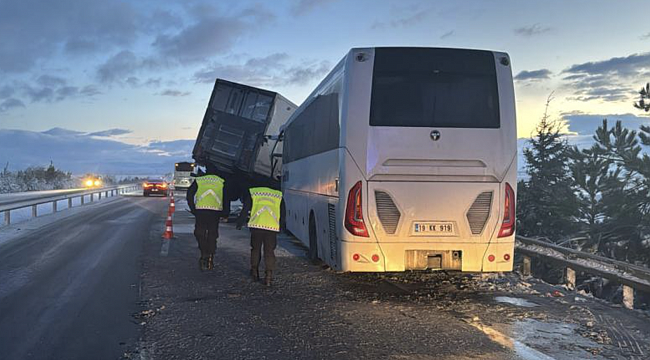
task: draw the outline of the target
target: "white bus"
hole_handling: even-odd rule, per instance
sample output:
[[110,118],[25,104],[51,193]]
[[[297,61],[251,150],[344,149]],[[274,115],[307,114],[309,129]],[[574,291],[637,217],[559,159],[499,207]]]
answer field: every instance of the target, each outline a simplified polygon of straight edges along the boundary
[[180,163],[175,163],[175,167],[172,182],[175,190],[187,190],[192,184],[194,180],[191,175],[194,171],[195,165],[194,163],[186,162],[178,162]]
[[483,272],[511,271],[513,265],[516,179],[516,125],[514,91],[509,57],[506,53],[474,50],[433,48],[355,48],[350,51],[310,95],[283,127],[283,187],[286,209],[286,228],[310,248],[309,257],[319,258],[337,270],[355,272],[392,272],[432,269]]

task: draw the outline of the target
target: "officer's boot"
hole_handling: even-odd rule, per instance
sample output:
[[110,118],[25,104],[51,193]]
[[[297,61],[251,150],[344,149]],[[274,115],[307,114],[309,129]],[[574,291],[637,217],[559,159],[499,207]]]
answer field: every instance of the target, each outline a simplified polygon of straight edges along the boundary
[[209,255],[206,260],[207,262],[206,266],[207,270],[213,270],[214,268],[214,263],[213,261],[214,255]]
[[199,260],[199,267],[200,271],[204,271],[205,269],[205,259],[202,255]]
[[260,279],[259,275],[259,271],[257,267],[251,267],[250,272],[251,277],[253,281],[259,281]]
[[267,286],[271,286],[272,282],[272,271],[268,270],[265,273],[265,285]]

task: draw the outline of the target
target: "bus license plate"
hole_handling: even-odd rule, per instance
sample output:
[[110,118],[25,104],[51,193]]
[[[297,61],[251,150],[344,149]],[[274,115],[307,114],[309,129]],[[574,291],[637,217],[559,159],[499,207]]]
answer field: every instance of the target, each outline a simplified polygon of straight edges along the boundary
[[451,222],[415,222],[413,226],[412,233],[414,235],[437,236],[455,235],[454,227],[454,224]]

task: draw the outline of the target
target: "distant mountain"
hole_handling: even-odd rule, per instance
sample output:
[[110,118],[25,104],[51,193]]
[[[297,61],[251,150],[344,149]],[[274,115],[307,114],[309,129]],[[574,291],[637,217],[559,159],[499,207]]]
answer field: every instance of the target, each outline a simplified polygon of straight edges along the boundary
[[23,169],[29,166],[45,166],[53,162],[56,167],[76,174],[91,173],[131,175],[154,174],[165,174],[173,171],[174,163],[180,161],[187,161],[191,159],[191,153],[195,140],[182,140],[153,142],[144,146],[130,145],[112,138],[98,136],[98,134],[109,134],[116,133],[115,128],[104,132],[86,133],[60,128],[54,128],[43,132],[38,132],[22,130],[0,129],[0,168],[8,164],[10,170],[16,170]]

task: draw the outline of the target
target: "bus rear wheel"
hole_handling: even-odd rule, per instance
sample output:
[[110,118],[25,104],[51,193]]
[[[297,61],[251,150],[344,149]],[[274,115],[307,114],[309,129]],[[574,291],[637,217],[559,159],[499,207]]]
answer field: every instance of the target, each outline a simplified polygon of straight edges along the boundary
[[317,234],[315,220],[313,213],[310,214],[309,227],[309,247],[308,258],[313,261],[316,261],[318,258],[318,247]]

